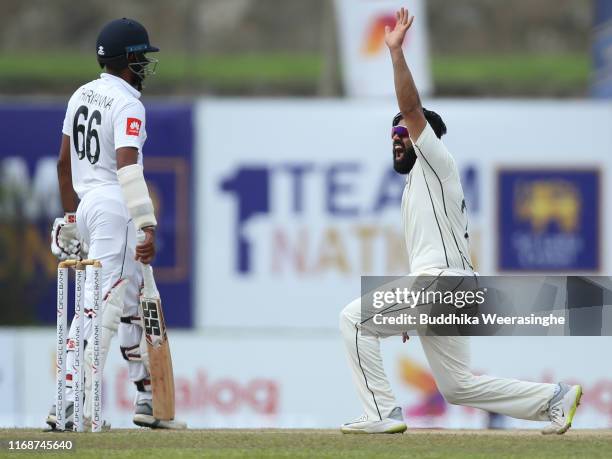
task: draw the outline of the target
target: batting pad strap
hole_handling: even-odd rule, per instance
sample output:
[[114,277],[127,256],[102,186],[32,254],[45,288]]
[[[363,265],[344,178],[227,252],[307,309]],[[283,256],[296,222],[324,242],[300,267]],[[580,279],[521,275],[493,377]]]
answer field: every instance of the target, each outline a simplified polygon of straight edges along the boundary
[[125,361],[141,361],[140,344],[136,344],[138,345],[128,347],[120,346],[121,353]]
[[138,392],[151,392],[151,380],[147,378],[143,379],[135,382],[136,387]]
[[139,316],[122,316],[120,319],[121,323],[128,324],[133,324],[138,325],[142,327],[142,318]]
[[148,226],[156,226],[157,222],[154,213],[154,209],[143,174],[143,167],[137,164],[133,164],[121,168],[117,172],[118,180],[121,186],[124,198],[129,212],[137,228],[141,229]]

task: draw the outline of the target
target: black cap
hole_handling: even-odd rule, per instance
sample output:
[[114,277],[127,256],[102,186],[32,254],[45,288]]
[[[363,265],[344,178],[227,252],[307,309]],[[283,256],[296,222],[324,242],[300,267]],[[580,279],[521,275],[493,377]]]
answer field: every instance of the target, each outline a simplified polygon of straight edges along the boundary
[[160,51],[158,47],[151,46],[147,32],[143,25],[133,19],[124,18],[111,21],[103,27],[98,36],[96,44],[96,53],[99,60],[123,56],[128,53],[137,52],[143,53]]

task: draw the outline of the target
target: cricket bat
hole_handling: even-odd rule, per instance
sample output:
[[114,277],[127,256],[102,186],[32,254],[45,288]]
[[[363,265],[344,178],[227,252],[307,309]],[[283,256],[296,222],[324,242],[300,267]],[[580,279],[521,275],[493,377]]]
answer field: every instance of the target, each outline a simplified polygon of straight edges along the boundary
[[169,421],[175,418],[175,394],[172,362],[169,344],[160,296],[155,281],[152,266],[141,263],[144,283],[140,298],[140,304],[149,358],[153,405],[153,415],[157,420]]

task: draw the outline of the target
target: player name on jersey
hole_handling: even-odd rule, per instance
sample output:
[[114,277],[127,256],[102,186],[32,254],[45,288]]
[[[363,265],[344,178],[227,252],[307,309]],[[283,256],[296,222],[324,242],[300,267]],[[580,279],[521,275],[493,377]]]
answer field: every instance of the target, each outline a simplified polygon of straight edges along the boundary
[[114,101],[114,98],[101,94],[92,90],[87,90],[83,88],[83,89],[80,95],[80,100],[91,105],[94,105],[100,108],[109,109],[111,108]]

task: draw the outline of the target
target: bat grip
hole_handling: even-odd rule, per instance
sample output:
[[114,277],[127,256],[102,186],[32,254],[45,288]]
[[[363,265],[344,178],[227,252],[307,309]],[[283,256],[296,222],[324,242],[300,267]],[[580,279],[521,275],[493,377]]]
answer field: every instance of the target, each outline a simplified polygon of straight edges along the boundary
[[153,273],[153,267],[147,264],[140,263],[141,265],[143,276],[143,296],[147,298],[159,298],[159,293],[155,281]]
[[142,244],[145,240],[146,236],[144,231],[142,229],[138,229],[136,235],[137,240],[137,244]]

